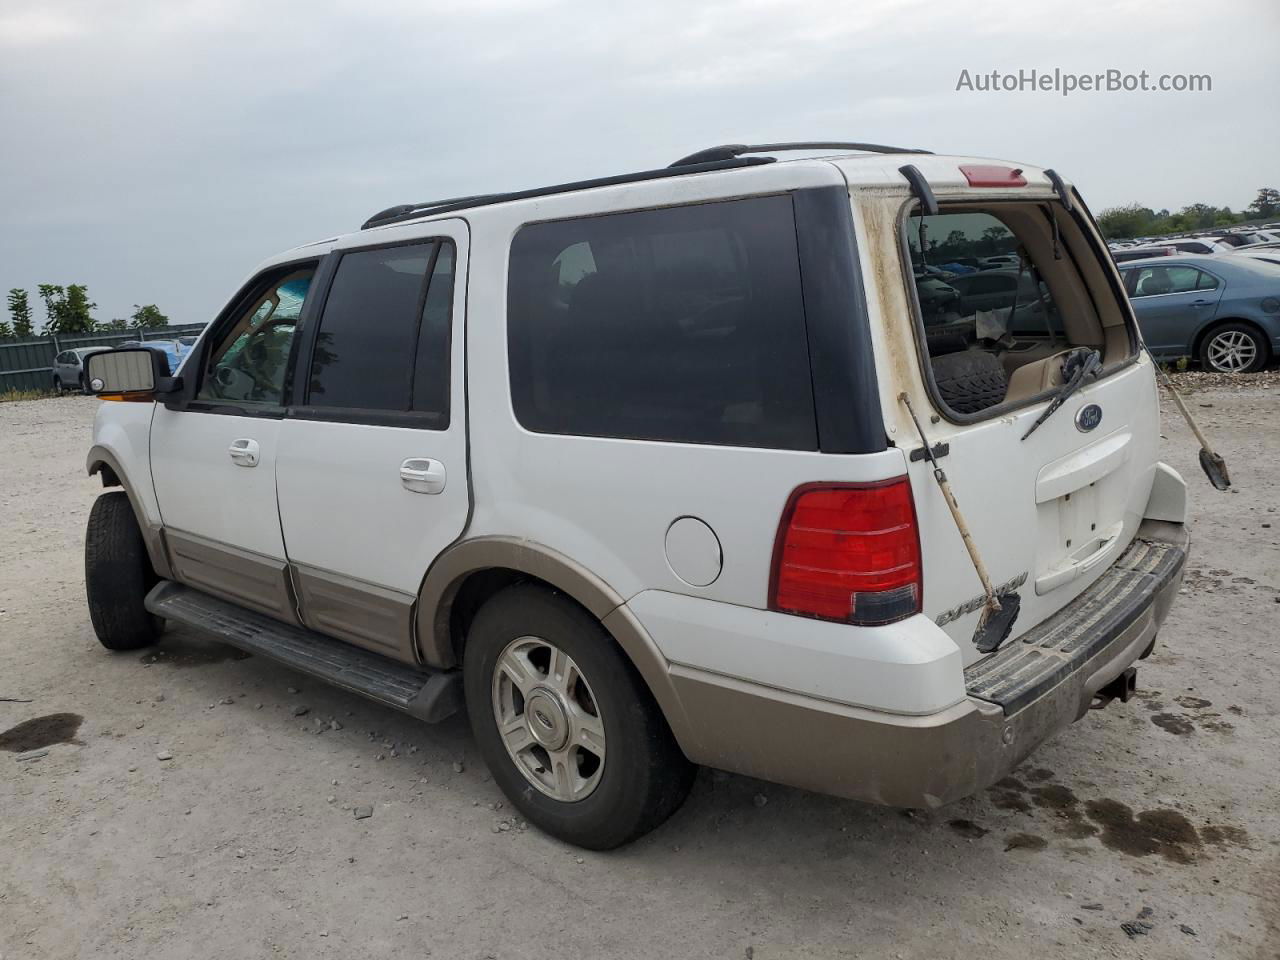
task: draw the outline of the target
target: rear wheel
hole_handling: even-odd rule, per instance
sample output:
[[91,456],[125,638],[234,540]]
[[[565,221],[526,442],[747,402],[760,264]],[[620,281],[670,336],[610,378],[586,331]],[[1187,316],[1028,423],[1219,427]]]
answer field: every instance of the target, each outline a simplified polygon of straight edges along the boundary
[[500,787],[530,822],[562,840],[591,849],[609,849],[633,840],[662,823],[681,805],[692,784],[694,768],[681,752],[655,702],[636,671],[601,624],[579,606],[541,586],[520,584],[502,590],[479,610],[468,634],[464,660],[464,682],[468,712],[478,747]]
[[60,376],[54,374],[53,381],[53,387],[56,392],[60,394],[66,390]]
[[1205,368],[1219,372],[1236,373],[1251,373],[1262,369],[1270,358],[1265,338],[1258,330],[1245,323],[1231,322],[1212,329],[1202,341],[1200,359]]
[[87,378],[85,373],[80,373],[78,380],[79,388],[82,393],[87,394],[89,393]]
[[144,601],[147,593],[158,580],[153,570],[132,508],[125,492],[111,492],[100,495],[92,507],[86,532],[85,553],[86,592],[91,621],[97,636],[103,646],[113,650],[137,649],[154,643],[161,633],[163,621],[145,610]]

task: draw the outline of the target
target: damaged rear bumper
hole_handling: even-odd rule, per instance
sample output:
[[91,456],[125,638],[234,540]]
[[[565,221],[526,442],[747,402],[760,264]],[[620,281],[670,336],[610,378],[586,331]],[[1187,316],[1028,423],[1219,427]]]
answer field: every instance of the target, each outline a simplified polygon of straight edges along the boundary
[[1085,714],[1096,694],[1152,649],[1159,625],[1166,619],[1181,582],[1190,543],[1184,524],[1147,520],[1118,561],[1087,591],[1044,623],[966,671],[967,699],[946,710],[926,716],[899,716],[826,702],[675,666],[670,673],[689,724],[680,738],[691,760],[810,790],[896,806],[935,807],[977,792],[1004,776],[1046,739]]

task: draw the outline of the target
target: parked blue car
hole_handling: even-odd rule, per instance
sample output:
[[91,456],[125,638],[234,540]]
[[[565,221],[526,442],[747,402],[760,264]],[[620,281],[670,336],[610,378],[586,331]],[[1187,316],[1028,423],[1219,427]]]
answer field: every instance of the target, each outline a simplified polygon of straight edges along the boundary
[[1188,356],[1198,359],[1206,369],[1223,372],[1252,372],[1262,369],[1280,349],[1280,266],[1230,255],[1219,256],[1185,254],[1122,263],[1119,268],[1148,349],[1158,360]]

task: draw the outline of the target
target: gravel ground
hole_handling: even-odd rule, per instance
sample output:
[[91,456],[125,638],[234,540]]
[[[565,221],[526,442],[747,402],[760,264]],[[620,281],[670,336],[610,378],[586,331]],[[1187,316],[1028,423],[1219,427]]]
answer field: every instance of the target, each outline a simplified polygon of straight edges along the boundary
[[1155,655],[1140,670],[1141,699],[1093,714],[1054,739],[998,788],[936,812],[905,814],[702,770],[689,802],[668,825],[626,850],[592,855],[555,842],[516,821],[478,759],[462,718],[432,728],[179,629],[148,653],[108,654],[92,636],[82,593],[82,535],[97,482],[82,475],[96,401],[81,397],[0,405],[0,929],[0,957],[436,957],[447,958],[642,957],[869,958],[1026,957],[1275,958],[1280,955],[1280,731],[1277,702],[1280,557],[1276,534],[1280,417],[1275,384],[1201,381],[1182,375],[1195,389],[1191,403],[1229,461],[1237,488],[1219,495],[1202,479],[1185,426],[1166,408],[1166,457],[1190,480],[1195,550],[1183,591]]

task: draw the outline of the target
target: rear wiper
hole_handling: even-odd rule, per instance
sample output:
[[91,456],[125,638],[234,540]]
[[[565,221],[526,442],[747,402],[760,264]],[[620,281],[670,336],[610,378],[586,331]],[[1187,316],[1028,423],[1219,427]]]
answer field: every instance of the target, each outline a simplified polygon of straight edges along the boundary
[[1063,361],[1063,372],[1069,378],[1059,389],[1051,402],[1021,438],[1025,440],[1033,433],[1073,394],[1089,379],[1096,377],[1102,365],[1101,355],[1097,350],[1075,351]]

